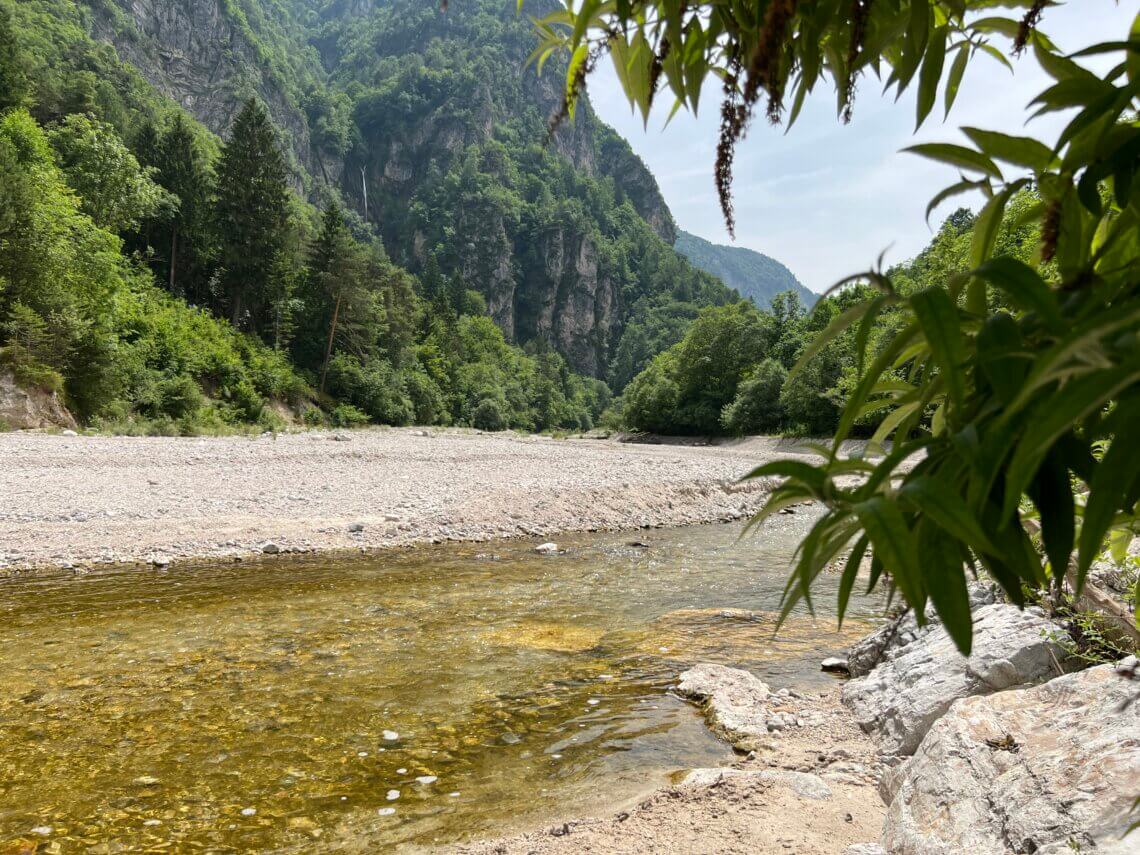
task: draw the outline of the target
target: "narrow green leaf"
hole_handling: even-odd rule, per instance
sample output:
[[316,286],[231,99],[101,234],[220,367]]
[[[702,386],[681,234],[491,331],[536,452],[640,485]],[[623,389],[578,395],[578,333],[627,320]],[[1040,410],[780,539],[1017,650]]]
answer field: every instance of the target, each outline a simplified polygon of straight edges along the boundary
[[959,48],[951,67],[944,93],[944,119],[948,117],[957,96],[968,62],[971,51],[970,44],[964,41]]
[[927,143],[906,147],[902,151],[916,154],[923,157],[952,165],[968,171],[979,172],[1001,180],[1003,176],[1000,170],[994,162],[984,154],[964,146],[947,143]]
[[944,627],[962,655],[969,656],[972,648],[972,619],[964,566],[955,543],[934,527],[920,523],[918,530],[918,544],[927,578],[927,590]]
[[981,524],[970,511],[955,485],[931,476],[922,476],[907,481],[900,490],[899,496],[956,539],[979,552],[996,553],[997,548],[984,531]]
[[965,358],[957,307],[943,288],[935,287],[921,291],[910,298],[910,304],[938,365],[952,401],[960,407],[965,397],[965,377],[961,366]]
[[869,543],[869,538],[864,534],[857,541],[848,557],[840,582],[838,594],[837,617],[838,627],[842,627],[843,621],[854,584],[858,575],[860,565]]
[[[1083,584],[1085,576],[1099,552],[1117,509],[1125,504],[1124,500],[1131,486],[1140,475],[1140,456],[1124,434],[1118,432],[1095,470],[1090,486],[1088,499],[1085,506],[1080,537],[1077,576],[1078,591]],[[1118,405],[1124,418],[1118,423],[1135,425],[1140,423],[1140,400],[1134,396]]]
[[897,506],[880,495],[853,506],[853,510],[862,524],[867,536],[873,545],[876,554],[899,587],[905,599],[918,613],[925,604],[925,595],[918,566],[917,551],[913,536],[906,524]]
[[938,85],[940,81],[944,63],[948,30],[945,25],[931,32],[919,77],[919,84],[916,102],[916,130],[920,127],[934,106],[937,96]]
[[1075,503],[1068,469],[1063,464],[1055,447],[1045,458],[1028,491],[1040,514],[1042,543],[1056,579],[1063,579],[1066,573],[1075,538]]
[[1000,226],[1005,206],[1011,194],[1011,189],[1008,187],[994,195],[978,215],[974,227],[971,245],[971,262],[974,267],[978,267],[991,256]]
[[1059,331],[1065,328],[1057,296],[1044,281],[1038,272],[1020,260],[1007,256],[1001,256],[989,260],[973,271],[974,275],[984,279],[1007,296],[1013,305],[1019,309],[1035,312],[1050,330]]
[[1027,167],[1036,171],[1043,171],[1050,165],[1054,157],[1052,150],[1040,141],[1028,137],[1014,136],[972,127],[963,127],[962,130],[979,149],[991,158]]

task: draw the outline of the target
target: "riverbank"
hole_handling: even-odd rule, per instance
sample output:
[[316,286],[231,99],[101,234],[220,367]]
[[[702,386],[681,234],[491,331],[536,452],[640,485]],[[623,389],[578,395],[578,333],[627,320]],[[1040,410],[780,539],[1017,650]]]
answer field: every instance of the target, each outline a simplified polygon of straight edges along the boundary
[[790,443],[764,437],[718,446],[632,444],[605,439],[570,439],[438,429],[376,429],[359,431],[209,438],[117,437],[30,433],[0,434],[0,572],[132,562],[160,564],[270,554],[371,550],[443,541],[482,541],[508,537],[552,537],[561,532],[617,530],[734,520],[752,513],[761,505],[769,485],[764,481],[738,482],[755,465],[790,452]]
[[475,842],[449,850],[457,855],[546,855],[550,853],[591,853],[595,855],[630,855],[634,853],[719,853],[747,855],[837,855],[849,847],[878,837],[886,810],[875,788],[879,768],[872,740],[858,728],[840,701],[839,686],[817,694],[792,693],[772,700],[771,709],[797,718],[804,724],[773,733],[754,751],[723,768],[694,770],[681,775],[675,784],[603,817],[573,819],[515,836]]

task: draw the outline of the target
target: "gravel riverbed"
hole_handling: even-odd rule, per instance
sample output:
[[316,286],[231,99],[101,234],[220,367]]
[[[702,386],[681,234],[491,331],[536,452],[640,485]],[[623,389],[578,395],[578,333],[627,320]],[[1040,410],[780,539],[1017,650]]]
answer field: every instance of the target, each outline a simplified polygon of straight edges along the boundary
[[163,564],[181,561],[282,553],[372,549],[451,540],[479,541],[512,536],[551,537],[560,532],[667,526],[737,519],[758,509],[770,485],[764,481],[739,482],[757,464],[789,451],[781,441],[762,438],[715,446],[637,444],[590,438],[568,439],[436,429],[374,429],[358,431],[207,438],[76,436],[28,432],[0,434],[0,573],[52,567],[85,567],[101,563],[141,562]]

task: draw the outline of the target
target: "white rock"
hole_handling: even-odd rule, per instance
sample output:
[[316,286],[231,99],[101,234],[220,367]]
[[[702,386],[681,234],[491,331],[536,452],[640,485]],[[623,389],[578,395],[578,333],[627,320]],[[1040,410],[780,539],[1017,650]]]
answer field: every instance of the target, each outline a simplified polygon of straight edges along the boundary
[[931,729],[914,756],[886,776],[883,793],[890,801],[882,843],[891,855],[947,855],[964,852],[981,855],[1008,851],[1063,854],[1074,851],[1138,852],[1140,840],[1121,837],[1135,816],[1129,812],[1140,790],[1140,703],[1136,703],[1137,684],[1122,677],[1111,664],[1057,678],[1037,687],[960,700]]
[[1034,609],[1021,610],[1007,603],[983,606],[974,613],[973,652],[968,659],[961,655],[943,627],[931,628],[875,668],[868,676],[850,681],[843,687],[842,698],[863,730],[872,735],[883,754],[912,754],[933,723],[959,698],[1037,684],[1059,675],[1058,663],[1067,662],[1066,650],[1057,639],[1068,639],[1064,630]]
[[257,809],[249,807],[251,808],[244,808],[240,811],[242,816],[255,816],[257,813]]
[[387,801],[394,801],[400,799],[400,791],[396,789],[392,789],[387,792],[386,797]]
[[400,740],[399,733],[391,730],[383,730],[382,735],[383,739],[391,742]]
[[390,816],[396,814],[396,809],[393,807],[385,807],[377,810],[378,815],[383,816]]
[[66,429],[61,432],[61,436],[68,437],[75,437],[78,435],[76,431],[70,429]]
[[716,664],[702,663],[682,673],[676,689],[677,693],[702,704],[710,726],[713,730],[743,750],[753,749],[756,743],[768,734],[768,711],[765,703],[770,694],[768,686],[749,672]]
[[438,781],[438,776],[432,775],[422,775],[424,776],[419,776],[415,779],[418,784],[425,785],[429,785]]
[[534,552],[541,554],[555,554],[559,551],[558,544],[551,542],[546,542],[535,547]]
[[[53,828],[49,826],[38,826],[31,829],[31,833],[42,836],[47,836],[53,833]],[[71,435],[75,435],[73,431]]]
[[829,657],[822,660],[820,666],[822,671],[837,673],[849,673],[849,668],[846,658],[836,657]]
[[843,855],[886,855],[886,851],[878,843],[863,843],[859,844],[854,844],[849,846],[843,850]]
[[832,792],[825,782],[817,775],[800,772],[780,770],[745,770],[714,768],[699,768],[689,772],[681,782],[682,787],[706,787],[728,780],[765,782],[769,784],[788,787],[797,794],[806,798],[821,800],[830,799]]

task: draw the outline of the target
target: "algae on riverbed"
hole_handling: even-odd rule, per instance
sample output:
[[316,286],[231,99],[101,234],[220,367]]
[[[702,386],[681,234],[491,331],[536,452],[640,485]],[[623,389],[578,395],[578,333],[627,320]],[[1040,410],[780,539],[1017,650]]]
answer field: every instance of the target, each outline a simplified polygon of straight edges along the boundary
[[707,733],[696,712],[664,691],[680,669],[698,659],[729,661],[752,668],[776,685],[820,686],[817,661],[841,643],[832,632],[797,623],[793,639],[772,641],[769,625],[733,644],[737,621],[722,633],[719,609],[771,609],[778,598],[793,538],[733,543],[733,527],[662,530],[644,536],[650,549],[630,549],[615,535],[563,539],[566,556],[535,557],[523,543],[501,547],[498,561],[476,560],[477,546],[428,549],[337,564],[311,561],[6,581],[0,593],[0,851],[34,841],[45,851],[144,849],[285,849],[390,847],[495,832],[553,813],[587,810],[660,784],[676,767],[712,765],[726,758],[727,748]]

